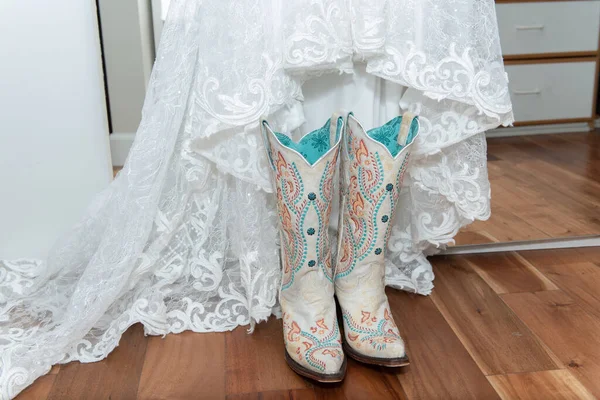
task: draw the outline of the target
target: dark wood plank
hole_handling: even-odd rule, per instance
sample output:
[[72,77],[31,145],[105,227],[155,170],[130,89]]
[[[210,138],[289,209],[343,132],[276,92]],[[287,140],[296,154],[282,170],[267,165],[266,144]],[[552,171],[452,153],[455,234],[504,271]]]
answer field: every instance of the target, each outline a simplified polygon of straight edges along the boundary
[[139,378],[141,374],[147,342],[143,332],[143,328],[139,323],[128,329],[122,337],[117,348],[102,362],[83,364],[76,362],[61,366],[60,370],[56,378],[48,399],[56,400],[73,399],[97,399],[104,398],[129,400],[136,398]]
[[228,400],[317,400],[316,394],[315,394],[313,389],[300,389],[298,390],[292,390],[270,391],[257,393],[229,395],[225,398]]
[[279,390],[304,389],[312,387],[310,383],[304,380],[296,374],[287,366],[284,356],[284,347],[281,320],[271,318],[268,322],[257,324],[254,333],[249,335],[246,328],[242,327],[226,334],[226,391],[227,395],[247,393],[255,393]]
[[586,312],[562,291],[548,291],[546,292],[506,294],[501,295],[504,301],[533,331],[541,339],[580,382],[596,397],[600,397],[600,342],[600,320]]
[[386,368],[366,365],[355,361],[352,359],[348,359],[348,365],[347,374],[341,385],[337,388],[330,385],[325,385],[315,384],[315,391],[318,398],[338,398],[350,400],[361,399],[402,400],[408,399],[403,389],[397,378],[397,373],[402,369]]
[[407,344],[407,351],[411,361],[410,367],[400,369],[397,373],[399,381],[409,399],[495,399],[497,395],[476,364],[432,302],[431,298],[392,289],[388,289],[387,292],[392,312],[396,321]]
[[517,253],[490,253],[486,254],[480,254],[466,255],[462,258],[467,261],[470,265],[493,290],[498,294],[502,293],[531,292],[558,289],[555,285],[529,262]]
[[593,400],[594,398],[585,387],[566,370],[553,370],[528,373],[503,375],[489,376],[489,380],[503,400],[537,400],[541,399],[548,400]]
[[544,347],[530,331],[501,300],[498,296],[472,268],[465,260],[459,257],[440,257],[433,260],[436,279],[436,288],[430,297],[485,375],[489,375],[557,369],[558,365],[546,351]]
[[201,398],[220,399],[225,399],[225,333],[195,333],[187,331],[182,333],[168,335],[164,338],[158,337],[153,337],[149,339],[143,371],[139,382],[138,399],[143,400],[174,399],[189,400]]
[[317,400],[348,400],[345,395],[344,391],[342,387],[343,384],[323,385],[315,384],[314,392]]
[[14,400],[43,400],[47,399],[53,387],[56,378],[56,374],[48,374],[37,379],[32,385],[28,387],[17,396]]

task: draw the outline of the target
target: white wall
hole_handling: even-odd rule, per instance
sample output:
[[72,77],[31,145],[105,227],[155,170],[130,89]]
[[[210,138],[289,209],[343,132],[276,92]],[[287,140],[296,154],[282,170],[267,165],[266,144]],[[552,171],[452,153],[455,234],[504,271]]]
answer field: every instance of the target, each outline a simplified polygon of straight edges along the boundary
[[76,222],[93,196],[111,181],[111,173],[102,72],[95,5],[93,0],[0,0],[0,258],[43,257],[58,235]]

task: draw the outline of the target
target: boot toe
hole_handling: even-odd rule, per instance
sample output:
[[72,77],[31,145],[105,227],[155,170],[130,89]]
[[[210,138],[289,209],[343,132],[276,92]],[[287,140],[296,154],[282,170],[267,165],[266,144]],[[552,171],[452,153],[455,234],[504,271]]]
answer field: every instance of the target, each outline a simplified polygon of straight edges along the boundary
[[381,351],[381,355],[378,357],[385,358],[402,358],[406,356],[406,350],[404,342],[400,339],[397,339],[391,343],[387,343],[386,348]]
[[337,357],[329,359],[325,361],[325,367],[324,374],[329,375],[336,375],[340,374],[345,366],[345,358],[343,353],[340,348],[340,355]]
[[357,346],[351,342],[347,342],[353,352],[372,358],[379,359],[395,359],[404,358],[406,355],[406,350],[404,342],[401,338],[388,338],[381,337],[373,339],[368,345]]

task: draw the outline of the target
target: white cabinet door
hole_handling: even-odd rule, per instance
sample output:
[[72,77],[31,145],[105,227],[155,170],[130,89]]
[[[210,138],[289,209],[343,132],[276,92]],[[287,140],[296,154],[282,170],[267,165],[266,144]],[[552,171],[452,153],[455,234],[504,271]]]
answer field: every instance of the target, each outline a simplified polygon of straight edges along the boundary
[[496,4],[502,50],[504,55],[513,55],[570,52],[592,52],[597,50],[600,25],[600,1],[569,1]]
[[560,119],[591,118],[594,89],[595,62],[565,62],[537,64],[507,65],[506,70],[509,77],[509,87],[516,122],[553,120]]
[[44,257],[53,242],[79,218],[94,195],[109,184],[112,176],[96,10],[93,1],[57,0],[50,1],[28,0],[1,0],[0,5],[0,151],[0,259],[12,259],[20,257]]

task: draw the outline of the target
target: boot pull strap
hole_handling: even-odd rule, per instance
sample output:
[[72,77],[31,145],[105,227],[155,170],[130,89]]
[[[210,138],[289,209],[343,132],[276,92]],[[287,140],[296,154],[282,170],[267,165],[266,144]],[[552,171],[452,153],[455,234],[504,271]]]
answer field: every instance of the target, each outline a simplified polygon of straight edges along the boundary
[[[337,143],[338,139],[342,136],[345,129],[346,122],[346,118],[348,114],[348,112],[344,110],[340,110],[333,113],[330,120],[330,147],[333,147]],[[337,132],[338,122],[341,117],[342,119],[342,125],[338,136]]]
[[415,118],[419,118],[413,113],[409,112],[406,112],[402,115],[402,119],[397,140],[397,142],[400,146],[404,146],[407,144],[406,142],[410,132],[410,129]]
[[271,152],[270,142],[268,138],[268,133],[271,129],[266,119],[266,116],[262,116],[259,121],[260,129],[268,161],[274,171],[275,167],[272,157]]
[[[338,158],[339,162],[338,177],[336,184],[338,188],[333,191],[340,194],[338,202],[339,207],[337,241],[337,247],[336,256],[331,271],[332,279],[335,279],[340,253],[342,247],[343,219],[343,211],[345,207],[344,197],[341,193],[343,186],[342,182],[344,174],[344,156]],[[338,110],[332,114],[330,125],[330,146],[332,147],[337,143],[337,139],[339,139],[345,135],[346,126],[348,117],[351,113],[345,110]],[[342,124],[338,137],[337,132],[338,120],[342,117]],[[342,142],[340,151],[344,151],[344,144]]]

